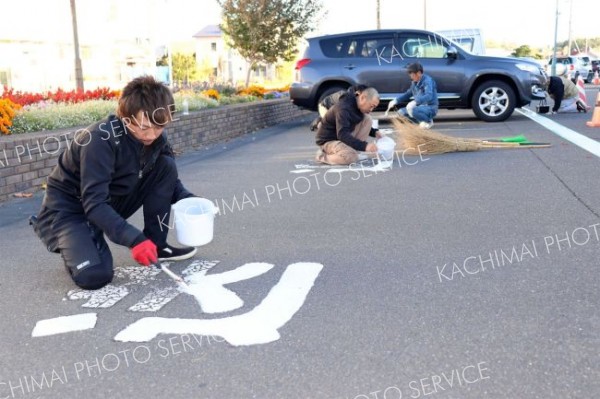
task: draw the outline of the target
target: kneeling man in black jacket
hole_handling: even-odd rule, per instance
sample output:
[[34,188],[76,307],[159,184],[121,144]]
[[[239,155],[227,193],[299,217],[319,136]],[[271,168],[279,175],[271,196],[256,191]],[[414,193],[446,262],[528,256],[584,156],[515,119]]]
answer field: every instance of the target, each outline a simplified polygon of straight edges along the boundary
[[338,102],[327,111],[320,124],[316,136],[316,144],[320,147],[315,158],[317,162],[334,165],[348,165],[356,162],[360,159],[358,152],[376,153],[378,149],[375,143],[366,141],[369,136],[378,138],[382,137],[377,129],[372,128],[372,120],[370,113],[379,105],[379,94],[372,86],[356,92],[352,88],[340,96]]
[[[168,224],[171,204],[193,195],[180,182],[172,150],[166,139],[164,128],[173,119],[174,101],[170,89],[150,76],[143,76],[135,79],[125,86],[118,103],[117,114],[76,133],[72,142],[59,157],[58,164],[48,177],[46,193],[39,214],[29,219],[35,231],[49,251],[61,254],[67,270],[75,283],[83,289],[98,289],[111,282],[113,275],[113,260],[104,235],[113,242],[131,249],[132,257],[141,265],[148,266],[160,260],[180,260],[192,257],[196,251],[194,247],[178,248],[167,245]],[[144,227],[142,231],[125,221],[141,207],[143,208]]]

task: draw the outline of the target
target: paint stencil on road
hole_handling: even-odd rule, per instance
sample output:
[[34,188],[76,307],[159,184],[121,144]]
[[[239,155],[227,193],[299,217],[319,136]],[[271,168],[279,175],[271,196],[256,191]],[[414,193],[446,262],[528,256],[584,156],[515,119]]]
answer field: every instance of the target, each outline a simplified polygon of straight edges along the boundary
[[[116,269],[114,282],[98,290],[91,290],[75,289],[68,292],[67,297],[71,300],[88,300],[80,306],[87,308],[109,308],[113,306],[130,294],[130,288],[132,289],[136,286],[147,286],[151,281],[156,281],[159,274],[163,273],[161,269],[154,267],[150,267],[130,266]],[[139,301],[127,310],[135,312],[158,311],[181,293],[173,286],[170,279],[166,279],[168,287],[160,287],[154,288]],[[200,261],[198,260],[191,263],[182,273],[190,275],[197,273],[205,273],[220,262],[216,261]]]
[[[116,335],[115,340],[141,342],[148,341],[160,334],[194,334],[220,336],[233,345],[251,345],[272,342],[280,338],[278,330],[285,325],[302,306],[324,265],[316,263],[293,263],[285,269],[278,283],[273,287],[259,305],[244,314],[218,319],[189,319],[150,317],[145,317],[135,322]],[[244,264],[232,270],[219,273],[207,274],[220,261],[200,261],[196,260],[181,272],[189,286],[187,290],[172,284],[170,279],[163,280],[170,284],[165,287],[152,287],[140,301],[127,309],[132,312],[157,312],[183,292],[194,297],[200,312],[210,314],[231,312],[244,306],[244,302],[235,291],[224,286],[261,276],[274,268],[273,264],[257,262]],[[88,300],[80,306],[88,308],[110,308],[134,291],[135,286],[146,286],[157,279],[157,275],[163,272],[157,268],[144,268],[137,266],[118,269],[115,273],[115,283],[98,290],[91,291],[78,289],[69,291],[67,297],[71,300]],[[83,314],[44,320],[37,323],[31,336],[44,336],[94,328],[96,317],[95,312],[92,326],[89,314]],[[77,321],[81,322],[77,328]]]
[[179,295],[179,290],[175,287],[168,287],[164,288],[160,288],[154,289],[149,293],[140,301],[133,305],[127,310],[134,312],[155,312],[159,310],[173,299]]

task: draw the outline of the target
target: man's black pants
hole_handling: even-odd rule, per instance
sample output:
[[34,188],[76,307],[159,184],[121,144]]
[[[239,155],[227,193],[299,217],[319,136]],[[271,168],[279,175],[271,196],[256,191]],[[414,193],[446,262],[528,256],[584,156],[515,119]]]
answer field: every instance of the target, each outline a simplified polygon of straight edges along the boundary
[[[86,289],[98,289],[111,282],[114,274],[112,255],[102,231],[88,220],[83,213],[73,213],[68,210],[55,210],[42,207],[33,228],[50,251],[60,253],[73,280],[79,287]],[[143,234],[159,248],[166,246],[171,202],[178,177],[174,158],[160,155],[151,171],[140,180],[130,195],[111,199],[110,204],[125,220],[134,214],[139,208],[143,206],[144,224]]]

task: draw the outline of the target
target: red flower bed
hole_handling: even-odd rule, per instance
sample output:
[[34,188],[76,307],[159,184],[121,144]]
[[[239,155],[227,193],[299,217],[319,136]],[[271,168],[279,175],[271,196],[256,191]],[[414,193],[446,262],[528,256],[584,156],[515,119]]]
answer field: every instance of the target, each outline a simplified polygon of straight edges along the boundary
[[90,100],[96,100],[101,99],[105,100],[118,98],[120,94],[119,91],[115,91],[105,87],[92,90],[81,91],[79,90],[65,91],[59,88],[54,92],[48,92],[44,94],[15,91],[15,90],[4,85],[4,90],[0,98],[8,99],[15,103],[23,106],[37,103],[41,101],[47,101],[71,103],[75,103]]

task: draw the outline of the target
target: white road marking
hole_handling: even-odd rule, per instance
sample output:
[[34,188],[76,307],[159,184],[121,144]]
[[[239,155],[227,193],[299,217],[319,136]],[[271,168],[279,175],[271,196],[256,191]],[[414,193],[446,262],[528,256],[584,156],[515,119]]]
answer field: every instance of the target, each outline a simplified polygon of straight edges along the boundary
[[217,274],[206,275],[206,270],[200,272],[193,275],[185,280],[189,285],[188,289],[182,288],[182,292],[184,292],[194,296],[205,313],[219,313],[231,311],[242,307],[244,303],[242,299],[234,292],[224,287],[224,285],[256,277],[265,273],[272,269],[275,265],[264,263],[248,263],[233,270]]
[[[323,266],[317,263],[295,263],[288,266],[277,283],[258,306],[244,314],[220,319],[190,319],[147,317],[141,319],[122,330],[114,339],[118,341],[133,342],[149,341],[159,334],[180,333],[221,336],[233,345],[251,345],[271,342],[280,338],[278,330],[288,322],[303,304]],[[230,271],[206,275],[219,261],[194,261],[181,273],[192,288],[190,293],[194,295],[202,310],[207,313],[215,313],[228,312],[242,307],[245,303],[236,293],[223,286],[256,277],[271,270],[275,266],[267,263],[248,263]],[[109,285],[97,291],[73,290],[67,294],[70,300],[88,299],[81,307],[109,308],[129,294],[128,286],[146,285],[162,272],[156,268],[141,268],[136,266],[116,270],[117,279],[129,278],[129,281],[122,285]],[[32,338],[94,328],[97,320],[96,312],[78,315],[62,317],[38,321],[32,333]],[[133,312],[156,312],[180,294],[181,288],[171,283],[168,287],[154,288],[141,300],[128,309]]]
[[295,263],[288,266],[282,275],[280,280],[270,291],[260,304],[250,311],[244,314],[220,319],[212,319],[208,320],[149,317],[143,318],[127,327],[115,336],[115,341],[130,342],[146,342],[151,340],[159,334],[191,334],[221,336],[233,346],[262,344],[278,340],[280,336],[278,329],[284,326],[302,306],[315,281],[323,267],[320,263]]
[[85,330],[94,328],[97,320],[97,313],[86,313],[75,315],[58,317],[50,319],[41,320],[37,322],[32,332],[32,337],[38,337],[59,334],[69,332]]
[[348,168],[334,169],[330,169],[325,173],[334,172],[338,172],[338,173],[350,171],[354,172],[359,171],[367,172],[369,171],[374,172],[378,172],[390,170],[390,169],[394,161],[379,161],[376,165],[368,167],[360,166],[352,166],[352,165]]
[[557,123],[530,110],[525,108],[518,108],[517,111],[561,137],[600,158],[600,142],[599,142],[566,127]]

